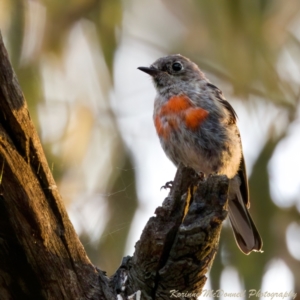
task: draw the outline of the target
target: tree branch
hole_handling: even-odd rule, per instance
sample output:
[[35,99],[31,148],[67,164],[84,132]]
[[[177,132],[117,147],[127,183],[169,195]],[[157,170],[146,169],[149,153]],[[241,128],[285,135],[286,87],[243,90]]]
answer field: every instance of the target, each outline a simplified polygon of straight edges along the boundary
[[[184,293],[189,292],[189,299],[195,299],[199,296],[206,281],[205,274],[211,265],[217,250],[222,223],[228,214],[225,208],[227,204],[228,180],[226,176],[212,176],[204,181],[199,181],[195,192],[190,201],[189,210],[185,216],[185,208],[188,188],[195,185],[195,172],[191,169],[180,166],[175,177],[174,184],[169,196],[164,201],[163,206],[156,209],[156,217],[150,218],[142,234],[141,239],[136,243],[134,256],[125,258],[119,270],[122,275],[116,273],[112,281],[119,282],[118,286],[124,288],[116,291],[121,294],[124,299],[140,290],[144,299],[170,299],[171,294],[176,294],[178,299],[186,299]],[[121,284],[123,278],[127,278],[126,283]],[[182,293],[182,297],[177,296]]]
[[0,193],[1,218],[0,235],[0,294],[8,299],[113,299],[111,293],[107,292],[108,297],[104,296],[108,279],[92,265],[83,248],[68,217],[45,157],[36,131],[30,118],[26,103],[19,85],[9,62],[7,53],[0,35],[0,164],[4,166],[1,178]]

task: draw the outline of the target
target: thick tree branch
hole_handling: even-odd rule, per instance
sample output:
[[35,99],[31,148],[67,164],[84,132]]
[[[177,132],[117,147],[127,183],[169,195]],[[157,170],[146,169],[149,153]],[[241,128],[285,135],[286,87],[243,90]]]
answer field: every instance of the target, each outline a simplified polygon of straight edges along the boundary
[[[178,170],[174,181],[174,185],[169,196],[165,200],[162,206],[156,209],[156,217],[150,218],[142,234],[141,238],[136,245],[136,250],[133,257],[124,259],[121,266],[123,278],[127,276],[127,283],[123,284],[124,292],[118,291],[125,297],[140,290],[144,299],[170,299],[171,294],[189,293],[189,299],[195,299],[199,296],[206,281],[205,274],[210,266],[217,251],[222,222],[228,216],[225,208],[227,204],[228,180],[226,176],[212,176],[204,181],[199,181],[195,192],[190,201],[189,210],[185,216],[185,208],[188,188],[195,185],[195,173],[192,169],[181,167]],[[118,282],[117,273],[113,280]],[[183,296],[177,299],[187,299]]]
[[0,36],[0,165],[4,165],[0,187],[1,196],[0,201],[1,210],[0,245],[0,296],[6,295],[6,299],[110,299],[104,295],[107,278],[92,265],[70,222],[45,157],[36,131],[30,118],[26,103],[19,85],[10,64],[6,50]]
[[[102,271],[92,265],[71,224],[49,168],[36,131],[30,117],[24,97],[11,66],[0,34],[0,291],[1,299],[125,299],[170,299],[171,293],[186,292],[199,294],[206,280],[205,274],[212,262],[217,249],[222,222],[226,216],[228,181],[226,177],[212,176],[202,182],[194,171],[181,166],[177,172],[170,194],[164,201],[162,206],[157,208],[154,217],[150,218],[137,244],[133,257],[125,257],[115,275],[109,280]],[[186,299],[182,295],[179,299]]]

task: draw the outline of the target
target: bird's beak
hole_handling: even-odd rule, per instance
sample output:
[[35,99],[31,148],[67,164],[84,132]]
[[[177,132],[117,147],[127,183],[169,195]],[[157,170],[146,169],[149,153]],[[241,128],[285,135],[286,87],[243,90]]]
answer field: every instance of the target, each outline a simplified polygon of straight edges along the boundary
[[151,65],[150,67],[138,67],[138,69],[148,74],[153,77],[154,76],[158,74],[159,72],[159,70],[155,67]]

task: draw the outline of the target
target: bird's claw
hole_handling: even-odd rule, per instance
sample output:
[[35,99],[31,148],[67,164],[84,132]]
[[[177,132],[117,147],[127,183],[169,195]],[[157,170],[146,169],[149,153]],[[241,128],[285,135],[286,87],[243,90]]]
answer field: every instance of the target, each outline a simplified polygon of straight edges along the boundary
[[173,186],[173,181],[169,181],[167,182],[166,183],[166,184],[162,186],[160,190],[163,189],[171,189]]

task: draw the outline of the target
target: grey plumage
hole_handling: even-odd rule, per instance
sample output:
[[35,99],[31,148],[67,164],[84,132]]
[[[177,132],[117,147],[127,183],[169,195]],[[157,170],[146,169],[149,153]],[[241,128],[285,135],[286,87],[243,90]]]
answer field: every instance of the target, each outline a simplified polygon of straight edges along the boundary
[[243,154],[240,134],[236,124],[237,115],[230,103],[226,100],[222,92],[215,85],[211,84],[195,63],[178,54],[160,58],[149,67],[140,67],[139,69],[147,73],[152,77],[157,93],[155,100],[153,118],[161,144],[166,154],[177,167],[181,163],[192,168],[197,172],[202,172],[207,176],[211,174],[227,175],[230,180],[229,193],[229,217],[237,243],[242,252],[248,254],[252,251],[261,251],[262,241],[248,211],[250,206],[247,177]]

